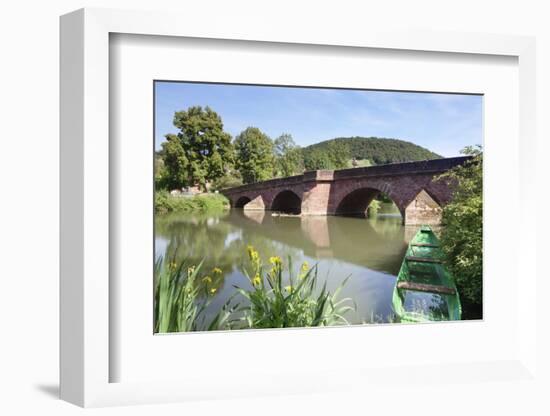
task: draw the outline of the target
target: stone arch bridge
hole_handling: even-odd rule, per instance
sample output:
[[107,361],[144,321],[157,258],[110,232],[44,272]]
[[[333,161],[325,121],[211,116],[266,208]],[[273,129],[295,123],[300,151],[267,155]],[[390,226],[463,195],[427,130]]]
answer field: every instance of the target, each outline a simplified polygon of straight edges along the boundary
[[268,210],[291,214],[312,215],[332,215],[365,216],[368,205],[380,193],[387,195],[398,207],[405,225],[429,224],[433,226],[441,222],[441,207],[450,201],[453,185],[444,180],[436,180],[436,177],[454,167],[465,163],[470,157],[456,157],[423,161],[391,164],[339,170],[320,170],[306,172],[302,175],[275,179],[226,189],[221,192],[229,198],[232,208],[242,208],[246,210]]

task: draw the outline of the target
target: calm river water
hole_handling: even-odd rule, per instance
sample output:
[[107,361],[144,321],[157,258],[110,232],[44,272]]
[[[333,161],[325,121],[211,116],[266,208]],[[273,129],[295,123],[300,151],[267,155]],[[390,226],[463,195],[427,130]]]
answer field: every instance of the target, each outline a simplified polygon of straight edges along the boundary
[[214,282],[217,292],[209,309],[211,315],[218,310],[234,292],[233,284],[247,289],[250,285],[241,270],[247,259],[246,248],[249,244],[258,249],[266,264],[268,257],[278,255],[286,262],[291,255],[294,270],[298,270],[304,260],[311,265],[318,264],[319,275],[332,292],[347,276],[351,276],[340,296],[353,298],[357,307],[356,312],[345,315],[351,323],[378,322],[387,322],[392,314],[391,300],[393,287],[409,240],[416,233],[416,228],[403,226],[397,208],[391,204],[383,204],[378,216],[368,219],[329,216],[291,217],[277,217],[268,212],[245,212],[237,209],[218,216],[204,216],[185,214],[158,217],[155,223],[155,255],[187,260],[188,264],[198,264],[204,259],[203,269],[206,273],[218,266],[223,272]]

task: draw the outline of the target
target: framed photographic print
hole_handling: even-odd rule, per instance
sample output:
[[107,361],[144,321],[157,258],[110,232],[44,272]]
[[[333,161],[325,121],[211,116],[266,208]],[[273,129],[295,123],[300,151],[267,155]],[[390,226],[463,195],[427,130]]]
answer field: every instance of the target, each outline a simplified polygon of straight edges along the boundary
[[443,34],[384,32],[369,28],[361,39],[290,30],[282,34],[266,25],[265,32],[236,36],[226,27],[178,26],[177,15],[86,9],[61,17],[61,241],[61,398],[83,406],[144,403],[212,398],[379,388],[398,378],[406,389],[419,379],[437,381],[525,380],[533,373],[536,326],[528,317],[534,312],[535,274],[527,245],[531,217],[523,215],[503,240],[502,226],[510,212],[525,211],[530,196],[528,146],[534,139],[534,41],[528,38],[474,34]]
[[[382,91],[163,81],[155,81],[155,284],[154,325],[156,333],[197,331],[313,327],[377,323],[432,322],[482,318],[482,95]],[[448,152],[446,157],[418,145],[418,140]],[[388,137],[402,137],[406,134],[417,136],[417,144]],[[456,261],[444,262],[445,253]],[[378,134],[366,138],[366,131]]]

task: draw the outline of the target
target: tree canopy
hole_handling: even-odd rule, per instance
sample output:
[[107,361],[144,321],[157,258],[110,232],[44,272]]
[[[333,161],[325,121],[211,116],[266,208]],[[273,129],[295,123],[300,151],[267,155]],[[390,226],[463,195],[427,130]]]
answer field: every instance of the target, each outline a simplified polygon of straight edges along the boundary
[[295,144],[294,140],[290,134],[283,134],[276,139],[275,138],[274,145],[277,164],[277,176],[284,177],[296,175],[302,173],[304,169],[304,163],[301,148]]
[[236,166],[240,173],[244,183],[251,183],[271,179],[274,174],[274,145],[272,140],[258,128],[254,127],[248,127],[236,137],[235,141],[236,159]]
[[174,114],[173,125],[179,129],[178,135],[167,135],[167,141],[163,148],[165,166],[169,160],[173,161],[172,168],[168,168],[168,174],[173,180],[174,185],[199,185],[204,188],[207,181],[211,181],[224,176],[226,170],[230,168],[234,162],[234,154],[230,135],[224,131],[221,117],[209,107],[203,108],[199,106],[193,106],[184,111],[179,111]]
[[382,164],[442,158],[441,156],[427,149],[406,141],[394,139],[371,137],[357,137],[337,138],[321,142],[305,147],[303,150],[305,160],[319,160],[319,152],[330,153],[331,151],[330,147],[336,142],[347,146],[351,156],[359,160],[363,160],[367,159],[376,164]]
[[174,113],[173,124],[178,130],[176,134],[167,134],[161,150],[157,152],[155,159],[155,182],[158,189],[178,189],[185,186],[199,186],[206,190],[209,183],[212,189],[222,189],[244,183],[250,183],[270,179],[274,177],[285,177],[301,174],[304,170],[337,169],[410,161],[439,158],[440,156],[424,148],[402,140],[365,137],[336,138],[302,148],[296,144],[292,136],[286,133],[280,135],[274,141],[257,127],[248,127],[232,140],[231,135],[225,131],[221,117],[209,107],[191,106],[186,110],[178,111]]
[[180,140],[176,135],[172,134],[165,135],[166,141],[162,143],[162,163],[157,165],[159,170],[157,178],[162,181],[163,187],[167,187],[171,189],[176,188],[180,188],[187,184],[187,169],[189,164]]
[[349,147],[345,142],[333,140],[328,142],[326,146],[322,147],[316,147],[312,146],[304,149],[303,157],[306,170],[335,169],[341,169],[350,167],[351,161],[351,155]]

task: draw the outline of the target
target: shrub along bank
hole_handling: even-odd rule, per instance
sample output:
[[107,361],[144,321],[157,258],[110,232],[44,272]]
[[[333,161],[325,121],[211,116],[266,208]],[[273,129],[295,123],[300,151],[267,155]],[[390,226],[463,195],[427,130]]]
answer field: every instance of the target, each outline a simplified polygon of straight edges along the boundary
[[173,212],[197,212],[201,213],[212,212],[221,212],[230,208],[229,200],[224,195],[213,193],[203,194],[192,196],[173,196],[167,191],[161,190],[155,192],[155,214],[167,214]]

